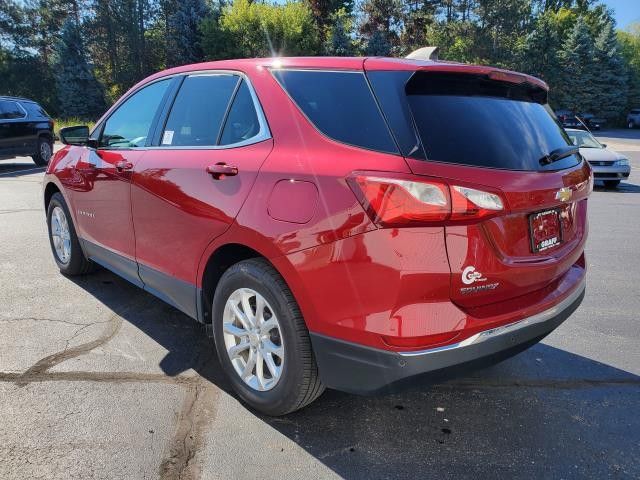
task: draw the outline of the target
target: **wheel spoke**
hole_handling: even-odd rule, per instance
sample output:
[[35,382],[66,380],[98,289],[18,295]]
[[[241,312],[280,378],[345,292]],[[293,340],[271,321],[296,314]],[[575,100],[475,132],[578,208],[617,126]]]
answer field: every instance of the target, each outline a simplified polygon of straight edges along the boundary
[[245,314],[234,300],[229,300],[230,306],[235,316],[241,323],[245,330],[251,330],[252,325],[250,321]]
[[264,351],[275,355],[281,358],[282,359],[284,354],[284,350],[282,346],[279,346],[269,340],[263,342],[263,349]]
[[279,377],[280,371],[279,373],[279,368],[275,363],[273,358],[272,353],[267,352],[263,352],[263,357],[272,377],[275,378]]
[[224,323],[223,326],[223,331],[226,333],[233,335],[237,337],[245,337],[249,335],[248,331],[242,328],[240,328],[230,323]]
[[249,378],[253,372],[254,368],[256,365],[256,351],[254,350],[250,350],[249,358],[248,359],[246,363],[243,371],[241,375],[241,379],[245,380]]
[[256,323],[255,321],[256,326],[260,326],[263,323],[264,319],[265,300],[264,299],[261,295],[257,295],[256,298]]
[[250,323],[251,327],[255,327],[255,316],[251,307],[250,303],[250,299],[253,295],[246,290],[242,292],[242,299],[241,303],[242,305],[242,309],[246,317]]
[[272,317],[272,318],[265,322],[260,326],[260,330],[261,334],[265,335],[269,333],[271,330],[279,328],[278,327],[278,323],[276,319]]
[[258,350],[256,354],[257,359],[256,360],[256,377],[258,381],[261,390],[264,390],[266,382],[265,383],[264,373],[263,368],[264,370],[264,361],[262,351]]
[[233,359],[239,356],[242,352],[246,350],[250,347],[250,343],[248,342],[242,342],[228,349],[228,352],[231,359]]

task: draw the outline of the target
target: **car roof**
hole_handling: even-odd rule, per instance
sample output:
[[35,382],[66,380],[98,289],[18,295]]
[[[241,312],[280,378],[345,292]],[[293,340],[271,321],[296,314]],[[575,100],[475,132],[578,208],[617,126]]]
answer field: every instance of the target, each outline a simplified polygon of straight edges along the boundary
[[400,71],[429,71],[458,73],[493,74],[497,75],[503,80],[512,81],[516,83],[531,83],[548,91],[548,85],[538,78],[524,74],[501,69],[496,67],[464,64],[453,62],[382,57],[339,57],[318,56],[314,57],[279,57],[225,60],[186,65],[159,72],[142,81],[139,85],[160,77],[196,71],[223,69],[239,69],[244,70],[256,68],[315,69],[335,70]]
[[34,103],[38,103],[34,101],[26,98],[21,97],[9,96],[0,96],[0,100],[20,101],[24,101]]

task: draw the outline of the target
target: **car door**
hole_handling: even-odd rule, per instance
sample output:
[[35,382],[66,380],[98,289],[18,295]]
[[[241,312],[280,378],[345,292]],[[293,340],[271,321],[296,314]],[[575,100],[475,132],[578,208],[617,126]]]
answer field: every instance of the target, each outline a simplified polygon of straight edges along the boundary
[[267,125],[254,92],[245,76],[227,72],[189,74],[183,80],[163,127],[156,133],[156,143],[134,168],[132,191],[132,208],[136,239],[136,254],[140,275],[147,289],[195,318],[196,280],[198,265],[202,254],[211,241],[226,231],[238,213],[252,186],[259,169],[273,147]]
[[20,106],[18,102],[11,100],[0,100],[0,117],[1,121],[0,130],[0,155],[15,156],[33,153],[27,150],[28,139],[27,118],[26,111]]
[[141,286],[135,261],[135,241],[131,213],[131,176],[134,167],[146,153],[145,147],[150,143],[149,134],[159,114],[172,79],[166,79],[155,82],[136,91],[121,103],[117,108],[98,128],[94,134],[98,142],[97,149],[85,147],[76,166],[76,172],[81,180],[82,187],[73,191],[73,203],[76,210],[78,233],[82,239],[87,255],[93,260],[110,268],[129,280]]

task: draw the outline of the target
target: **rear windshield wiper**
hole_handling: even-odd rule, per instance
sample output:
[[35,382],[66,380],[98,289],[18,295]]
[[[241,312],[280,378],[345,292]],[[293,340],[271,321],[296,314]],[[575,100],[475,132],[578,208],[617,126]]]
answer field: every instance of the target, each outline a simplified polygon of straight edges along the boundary
[[548,154],[539,159],[539,163],[542,165],[548,165],[566,157],[579,153],[579,148],[576,146],[567,146],[565,147],[561,147],[552,151]]

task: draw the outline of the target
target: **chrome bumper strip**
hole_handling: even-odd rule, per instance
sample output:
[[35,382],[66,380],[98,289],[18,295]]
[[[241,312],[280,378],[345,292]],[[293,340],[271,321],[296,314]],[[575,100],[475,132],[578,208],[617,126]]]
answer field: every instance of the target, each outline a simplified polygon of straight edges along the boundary
[[509,324],[480,332],[460,342],[454,344],[417,351],[397,352],[404,357],[412,357],[428,355],[441,352],[460,349],[483,342],[487,340],[525,328],[538,323],[543,323],[556,316],[571,305],[583,292],[586,286],[586,279],[583,279],[578,287],[566,298],[556,305],[549,309],[534,315]]

